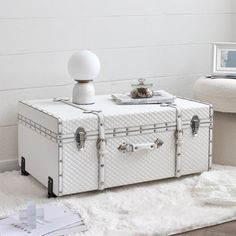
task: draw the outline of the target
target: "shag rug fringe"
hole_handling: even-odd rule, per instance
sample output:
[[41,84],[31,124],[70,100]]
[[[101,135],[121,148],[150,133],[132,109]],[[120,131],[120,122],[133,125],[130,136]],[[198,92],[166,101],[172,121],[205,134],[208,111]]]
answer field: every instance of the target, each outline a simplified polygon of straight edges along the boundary
[[[158,181],[106,190],[102,192],[98,192],[86,193],[52,199],[47,199],[47,189],[30,176],[21,176],[19,171],[0,173],[0,217],[6,216],[16,211],[25,207],[28,201],[34,200],[37,204],[48,203],[50,202],[61,205],[65,205],[75,212],[80,212],[85,219],[89,227],[89,231],[85,233],[75,235],[93,236],[108,235],[106,236],[127,235],[137,236],[148,235],[169,235],[174,233],[181,232],[232,220],[236,218],[236,207],[228,206],[204,205],[194,194],[194,190],[199,180],[200,176],[198,175],[183,177],[179,179],[173,179]],[[216,166],[215,169],[222,170],[222,166]],[[236,171],[236,168],[225,168],[228,170]]]

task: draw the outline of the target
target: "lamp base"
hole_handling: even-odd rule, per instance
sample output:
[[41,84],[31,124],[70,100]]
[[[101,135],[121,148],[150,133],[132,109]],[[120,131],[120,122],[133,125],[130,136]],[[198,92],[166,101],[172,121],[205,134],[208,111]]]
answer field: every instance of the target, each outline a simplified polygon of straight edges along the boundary
[[93,84],[92,81],[76,81],[78,82],[74,85],[73,92],[72,102],[79,105],[90,105],[95,103],[95,89]]

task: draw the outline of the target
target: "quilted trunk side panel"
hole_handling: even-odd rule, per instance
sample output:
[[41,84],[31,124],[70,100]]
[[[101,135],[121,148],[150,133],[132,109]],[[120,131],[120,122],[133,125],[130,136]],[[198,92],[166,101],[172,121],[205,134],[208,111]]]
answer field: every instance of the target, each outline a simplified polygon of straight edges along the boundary
[[[110,114],[108,115],[104,115],[105,123],[105,130],[113,129],[130,127],[139,126],[144,126],[157,124],[172,123],[176,121],[175,114],[176,116],[175,109],[167,107],[162,107],[159,112],[154,110],[151,112],[146,113],[138,110],[134,113],[114,115]],[[98,131],[98,120],[97,116],[89,114],[84,114],[84,117],[80,119],[66,120],[63,121],[63,134],[74,134],[78,127],[83,127],[87,133],[87,131]],[[156,110],[158,108],[158,104],[157,106]]]
[[[173,177],[175,172],[175,148],[174,131],[167,131],[162,133],[142,134],[133,136],[117,137],[111,138],[107,140],[107,146],[106,151],[107,153],[105,161],[105,188],[125,185],[148,181],[171,177]],[[68,143],[63,145],[63,195],[89,191],[98,189],[98,164],[96,144],[96,140],[89,140],[86,144],[85,149],[81,151],[78,151],[75,143]],[[153,143],[158,137],[165,142],[160,148],[152,150],[142,150],[131,153],[122,153],[117,150],[118,146],[124,142],[135,144],[148,143]]]
[[123,115],[116,116],[112,115],[108,116],[105,116],[105,128],[107,129],[118,128],[122,128],[136,126],[146,126],[156,124],[162,124],[174,122],[176,121],[175,115],[176,116],[175,110],[172,108],[167,107],[163,107],[161,111],[155,111],[155,107],[153,111],[153,112],[144,113],[141,111],[137,111],[136,113],[132,113]]
[[78,151],[77,147],[75,142],[67,143],[63,144],[63,195],[76,193],[94,190],[98,189],[98,170],[97,149],[96,140],[91,140],[86,143],[84,150]]
[[184,128],[183,135],[182,153],[181,158],[181,175],[183,175],[201,172],[208,170],[209,152],[209,126],[207,127],[200,127],[200,128],[197,135],[193,136],[191,128],[185,129]]
[[[105,188],[119,186],[136,183],[160,179],[164,178],[173,177],[175,172],[175,148],[174,131],[165,131],[167,132],[158,133],[146,134],[116,138],[109,139],[107,143],[107,155],[105,163]],[[158,137],[165,142],[160,148],[152,150],[141,150],[136,152],[128,153],[122,153],[117,150],[118,146],[124,142],[133,144],[150,143],[155,141]]]

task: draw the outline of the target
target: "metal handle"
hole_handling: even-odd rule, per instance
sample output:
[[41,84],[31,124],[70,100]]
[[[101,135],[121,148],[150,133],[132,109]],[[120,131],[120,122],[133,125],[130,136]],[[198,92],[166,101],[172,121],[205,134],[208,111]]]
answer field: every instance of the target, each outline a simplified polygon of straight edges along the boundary
[[135,152],[141,150],[151,150],[156,149],[162,146],[164,143],[161,139],[157,138],[155,141],[156,142],[151,143],[137,144],[131,144],[125,143],[125,142],[120,145],[119,144],[118,150],[123,153],[130,152]]

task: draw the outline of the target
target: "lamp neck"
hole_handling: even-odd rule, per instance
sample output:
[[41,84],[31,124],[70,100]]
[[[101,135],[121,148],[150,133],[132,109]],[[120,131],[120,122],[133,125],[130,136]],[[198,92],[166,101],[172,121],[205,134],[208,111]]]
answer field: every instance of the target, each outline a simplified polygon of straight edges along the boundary
[[94,80],[77,80],[78,83],[88,83]]

